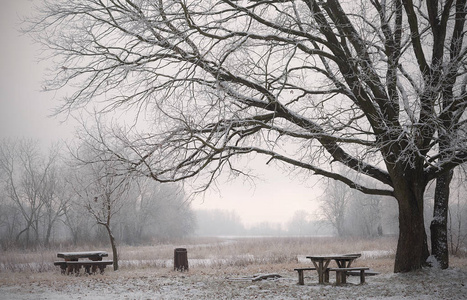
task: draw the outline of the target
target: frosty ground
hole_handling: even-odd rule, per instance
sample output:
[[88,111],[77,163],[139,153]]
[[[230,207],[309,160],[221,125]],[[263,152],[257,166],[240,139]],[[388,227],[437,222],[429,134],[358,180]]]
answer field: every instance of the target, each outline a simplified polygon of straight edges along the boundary
[[0,299],[161,299],[323,299],[467,299],[467,271],[455,268],[443,271],[433,270],[424,270],[409,274],[394,274],[388,273],[368,278],[365,284],[359,286],[357,278],[348,278],[351,283],[346,286],[318,285],[316,275],[311,273],[306,277],[304,286],[297,285],[297,275],[288,269],[278,273],[282,278],[253,282],[245,278],[250,275],[237,268],[211,272],[205,268],[182,273],[173,271],[148,268],[140,270],[123,270],[115,272],[110,271],[103,275],[83,276],[63,276],[55,272],[30,274],[11,273],[6,279],[2,273]]
[[[277,239],[225,240],[205,243],[187,244],[190,267],[188,272],[174,271],[171,258],[175,245],[171,244],[142,247],[121,247],[121,269],[115,272],[109,267],[103,275],[62,275],[52,263],[57,253],[52,250],[21,253],[15,252],[7,253],[3,252],[0,259],[0,299],[181,299],[400,299],[467,299],[467,260],[465,256],[451,257],[451,266],[448,270],[424,269],[417,272],[402,274],[392,274],[395,240],[390,239],[367,241],[355,241],[304,239]],[[316,271],[305,272],[305,286],[297,285],[298,274],[292,269],[311,265],[304,256],[311,254],[322,254],[343,253],[344,249],[349,253],[362,253],[362,257],[355,262],[355,266],[367,266],[381,273],[377,276],[367,277],[366,284],[360,285],[358,277],[349,277],[347,286],[334,286],[335,278],[331,275],[330,284],[319,286]],[[250,280],[256,274],[279,274],[280,278],[257,281]]]

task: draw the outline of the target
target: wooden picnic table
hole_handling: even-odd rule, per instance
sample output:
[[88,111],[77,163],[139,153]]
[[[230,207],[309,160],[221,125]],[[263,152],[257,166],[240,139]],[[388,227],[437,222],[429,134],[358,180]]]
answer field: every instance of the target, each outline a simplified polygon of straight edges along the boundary
[[[54,265],[60,266],[62,274],[68,274],[73,273],[78,274],[81,267],[83,266],[87,274],[95,273],[99,267],[100,273],[104,273],[105,266],[113,264],[113,261],[102,261],[103,257],[107,257],[109,254],[105,251],[86,251],[82,252],[61,252],[57,253],[57,257],[65,259],[62,261],[58,261],[54,262]],[[84,259],[86,260],[79,260]]]
[[[315,267],[318,273],[319,283],[321,284],[329,282],[329,273],[328,266],[332,260],[336,261],[338,268],[349,268],[354,260],[361,256],[360,254],[347,254],[343,255],[336,255],[314,256],[306,256],[306,258],[310,259]],[[345,276],[343,276],[342,280],[341,278],[342,283],[345,283]]]

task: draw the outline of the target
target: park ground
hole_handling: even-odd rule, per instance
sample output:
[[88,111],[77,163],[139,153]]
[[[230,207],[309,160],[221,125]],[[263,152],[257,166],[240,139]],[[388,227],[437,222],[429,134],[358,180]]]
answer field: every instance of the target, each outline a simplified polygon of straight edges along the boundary
[[[9,250],[2,253],[0,267],[0,299],[192,299],[398,299],[467,299],[467,258],[463,255],[451,256],[451,267],[445,271],[430,267],[413,273],[393,274],[392,269],[394,257],[395,239],[390,237],[367,240],[358,239],[302,238],[235,238],[195,239],[139,247],[121,246],[120,251],[120,268],[117,272],[107,267],[105,274],[87,275],[61,275],[58,267],[53,266],[56,250],[17,251]],[[293,269],[311,264],[304,256],[312,254],[358,253],[363,255],[355,262],[355,266],[367,266],[381,273],[376,276],[368,277],[365,284],[360,285],[358,277],[349,277],[349,284],[335,287],[333,275],[329,285],[319,285],[314,270],[305,274],[305,286],[297,285],[298,276]],[[173,248],[181,246],[187,248],[190,268],[187,272],[173,271]],[[259,274],[279,274],[279,278],[253,281],[252,277]],[[59,251],[90,249],[64,246]]]

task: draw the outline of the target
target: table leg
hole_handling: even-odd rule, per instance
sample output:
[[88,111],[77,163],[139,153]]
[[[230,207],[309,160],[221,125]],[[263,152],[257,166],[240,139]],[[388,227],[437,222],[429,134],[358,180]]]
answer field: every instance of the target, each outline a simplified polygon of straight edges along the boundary
[[346,283],[347,273],[345,271],[341,271],[343,272],[340,272],[340,278],[341,276],[340,281],[343,285],[344,284]]
[[[346,283],[346,279],[347,275],[345,271],[341,271],[343,272],[337,272],[336,275],[337,275],[341,278],[339,278],[339,282],[340,284],[344,284]],[[346,268],[348,266],[347,261],[343,260],[341,263],[342,268]]]
[[321,261],[321,260],[317,262],[313,260],[312,261],[312,262],[316,269],[318,273],[318,279],[320,284],[324,283],[323,282],[323,261]]
[[[67,275],[72,274],[73,274],[73,273],[75,269],[73,266],[69,265],[67,265],[66,272]],[[77,261],[77,259],[65,259],[65,261]]]
[[[346,261],[343,262],[344,268],[350,268],[353,261],[354,260],[349,260],[346,264]],[[347,273],[345,272],[343,272],[341,276],[342,276],[342,283],[346,283]]]
[[324,264],[323,272],[324,274],[324,281],[325,283],[329,283],[329,272],[328,267],[331,261],[332,260],[327,260]]
[[85,268],[85,272],[90,275],[91,273],[91,266],[89,265],[85,265],[84,268]]
[[324,283],[324,263],[325,262],[321,261],[319,263],[319,283],[322,284]]
[[[344,272],[336,272],[336,281],[340,284],[344,284],[346,283],[347,273],[343,271]],[[353,260],[336,260],[336,262],[339,268],[350,268],[351,264],[352,264]]]
[[103,274],[104,274],[105,269],[106,265],[102,264],[104,265],[99,265],[100,273]]
[[340,285],[345,282],[341,281],[344,279],[342,278],[346,276],[343,276],[344,272],[342,271],[336,271],[336,285]]
[[318,273],[318,277],[320,285],[321,284],[328,283],[329,281],[329,272],[328,268],[330,261],[330,260],[323,261],[321,260],[317,262],[313,261],[312,261]]

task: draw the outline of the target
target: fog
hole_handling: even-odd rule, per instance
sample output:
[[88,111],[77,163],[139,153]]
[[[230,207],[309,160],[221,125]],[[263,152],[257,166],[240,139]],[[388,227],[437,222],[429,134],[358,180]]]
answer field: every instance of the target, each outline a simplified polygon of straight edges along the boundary
[[56,118],[49,118],[56,103],[52,95],[41,92],[43,74],[47,68],[45,62],[39,60],[40,49],[29,38],[18,31],[20,27],[20,17],[30,14],[32,5],[38,1],[15,0],[2,0],[2,8],[0,12],[0,27],[2,39],[2,46],[0,52],[0,137],[27,137],[40,139],[47,143],[59,139],[70,137],[70,127],[61,123],[66,117]]
[[[30,15],[33,5],[40,2],[25,0],[3,0],[0,15],[1,36],[4,41],[0,50],[0,138],[14,138],[23,137],[37,139],[45,146],[57,141],[62,144],[73,139],[73,135],[77,122],[65,115],[50,117],[60,102],[53,93],[43,91],[42,81],[47,68],[47,61],[40,61],[40,48],[27,36],[21,35],[18,30],[21,26],[20,18]],[[272,166],[267,166],[264,160],[256,159],[244,162],[254,166],[254,174],[258,176],[254,183],[246,182],[241,178],[233,180],[225,176],[220,178],[217,185],[203,195],[199,195],[193,198],[192,207],[196,209],[208,210],[213,209],[222,209],[237,212],[245,226],[251,226],[265,222],[278,223],[284,225],[293,215],[298,210],[316,211],[318,206],[317,197],[323,192],[313,179],[303,178],[299,180],[288,175],[287,171],[281,171]]]

